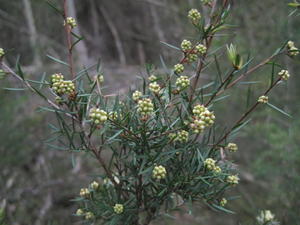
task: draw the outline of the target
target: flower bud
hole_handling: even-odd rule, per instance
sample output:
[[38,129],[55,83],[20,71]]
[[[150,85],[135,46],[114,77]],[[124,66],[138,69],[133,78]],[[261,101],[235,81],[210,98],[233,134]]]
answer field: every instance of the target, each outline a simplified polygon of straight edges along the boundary
[[0,48],[0,58],[4,56],[5,54],[5,52],[3,48]]
[[181,64],[176,64],[174,67],[174,72],[178,74],[182,73],[184,70],[184,66]]
[[76,27],[77,25],[76,20],[72,17],[67,17],[65,21],[64,22],[64,26],[69,25],[72,29]]
[[188,17],[192,22],[192,23],[196,24],[199,23],[200,18],[201,20],[201,15],[199,11],[196,9],[191,9],[188,13]]
[[258,98],[258,102],[261,103],[265,104],[268,103],[268,96],[263,96],[265,95],[261,96]]
[[152,172],[152,177],[157,180],[165,179],[167,172],[165,168],[166,167],[164,167],[160,165],[161,166],[155,166]]
[[116,214],[122,214],[124,210],[124,206],[121,204],[115,204],[115,207],[114,205],[113,209]]

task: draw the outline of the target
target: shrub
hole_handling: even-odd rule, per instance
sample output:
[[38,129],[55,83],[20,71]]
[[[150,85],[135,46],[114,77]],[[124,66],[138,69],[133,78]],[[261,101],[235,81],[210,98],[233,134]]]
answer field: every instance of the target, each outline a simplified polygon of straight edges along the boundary
[[[230,12],[230,3],[226,0],[220,1],[204,1],[204,6],[210,10],[209,16],[204,16],[196,9],[191,9],[187,16],[196,32],[195,38],[191,40],[183,40],[179,47],[166,44],[170,47],[181,52],[182,56],[172,70],[165,68],[166,72],[162,74],[152,64],[146,67],[148,79],[143,78],[141,86],[125,95],[105,95],[103,87],[104,78],[100,70],[100,65],[97,65],[97,76],[90,75],[89,69],[84,69],[76,74],[72,57],[72,50],[81,39],[72,30],[77,24],[73,18],[67,16],[66,12],[52,5],[62,16],[67,37],[67,45],[69,54],[68,63],[52,57],[53,60],[68,67],[71,71],[67,76],[60,73],[53,74],[48,80],[34,81],[25,78],[19,63],[15,72],[2,61],[2,67],[5,73],[10,74],[21,81],[32,91],[41,96],[50,106],[41,108],[56,115],[58,123],[51,125],[53,136],[50,140],[58,143],[57,148],[72,152],[83,152],[95,158],[103,169],[103,175],[81,189],[77,201],[79,205],[76,215],[89,223],[100,222],[113,225],[118,224],[146,225],[164,213],[175,209],[186,203],[201,202],[214,209],[226,212],[232,212],[224,207],[229,199],[225,197],[226,191],[239,183],[238,171],[228,158],[230,153],[238,151],[238,146],[231,141],[239,130],[249,122],[247,118],[259,105],[266,104],[278,109],[269,103],[268,94],[275,87],[281,84],[289,78],[289,72],[273,61],[277,57],[285,54],[291,57],[297,55],[298,51],[293,42],[286,42],[269,57],[260,63],[249,68],[252,60],[245,60],[233,44],[227,45],[229,64],[226,69],[221,69],[218,60],[224,49],[213,49],[213,40],[228,27],[226,20]],[[253,105],[248,108],[228,130],[218,122],[218,118],[223,112],[214,112],[215,105],[222,102],[226,98],[223,94],[260,68],[271,63],[272,65],[270,84]],[[200,85],[200,77],[203,71],[215,64],[217,77],[210,82]],[[6,54],[3,49],[0,53],[1,60]],[[104,155],[109,156],[107,160]]]

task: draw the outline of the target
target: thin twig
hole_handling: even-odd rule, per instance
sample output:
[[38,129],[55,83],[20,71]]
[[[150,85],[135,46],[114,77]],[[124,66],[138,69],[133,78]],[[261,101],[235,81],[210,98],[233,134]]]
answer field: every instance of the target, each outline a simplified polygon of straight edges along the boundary
[[63,11],[64,9],[63,16],[65,23],[65,29],[67,42],[68,54],[69,67],[71,76],[72,80],[73,79],[75,78],[74,69],[73,56],[72,45],[71,28],[67,23],[66,25],[67,17],[68,17],[67,10],[68,6],[67,4],[67,0],[64,0],[64,6]]
[[[223,141],[227,139],[228,135],[229,136],[236,126],[237,126],[242,122],[243,122],[246,117],[257,108],[258,105],[260,104],[262,104],[257,101],[256,102],[247,112],[245,112],[242,116],[226,134],[215,144],[213,145],[212,149],[213,149],[217,146]],[[283,78],[279,77],[264,93],[263,95],[267,95],[282,79]]]

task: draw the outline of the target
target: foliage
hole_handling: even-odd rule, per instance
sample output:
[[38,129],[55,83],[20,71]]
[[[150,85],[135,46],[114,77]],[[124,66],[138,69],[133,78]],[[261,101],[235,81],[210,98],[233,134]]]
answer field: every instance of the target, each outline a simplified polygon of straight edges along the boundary
[[[68,24],[66,10],[62,14],[68,41],[69,61],[65,62],[50,56],[50,58],[60,64],[67,66],[70,70],[70,80],[65,80],[65,76],[58,74],[52,75],[49,82],[43,77],[39,82],[27,79],[18,63],[16,73],[3,63],[3,70],[22,81],[27,87],[49,103],[50,107],[41,107],[42,111],[52,112],[56,115],[57,123],[50,125],[53,137],[48,140],[48,145],[56,149],[69,151],[74,153],[83,152],[96,158],[105,173],[99,178],[103,180],[94,182],[88,187],[81,190],[80,197],[75,199],[81,205],[76,215],[83,216],[89,222],[97,221],[109,224],[148,224],[163,213],[177,208],[184,202],[191,203],[199,200],[214,209],[225,212],[232,212],[224,208],[224,192],[239,182],[234,165],[226,157],[228,150],[236,151],[233,143],[227,142],[248,123],[246,119],[262,102],[257,101],[227,130],[215,120],[214,106],[227,97],[222,94],[237,84],[244,78],[283,54],[291,55],[286,43],[276,50],[272,55],[253,67],[249,68],[251,60],[243,61],[234,44],[227,48],[231,65],[225,71],[220,69],[218,60],[219,54],[223,54],[222,50],[212,48],[213,38],[226,27],[226,20],[230,11],[229,3],[225,0],[220,4],[213,3],[206,5],[211,12],[207,20],[196,10],[190,11],[188,16],[197,31],[193,41],[183,40],[181,48],[167,44],[175,50],[181,49],[183,55],[178,64],[194,69],[195,77],[181,76],[182,68],[175,67],[175,72],[165,67],[166,73],[161,74],[151,65],[147,65],[148,82],[144,77],[138,93],[130,91],[126,96],[104,95],[100,65],[96,65],[99,75],[91,76],[87,68],[76,74],[73,67],[72,50],[82,39],[71,30],[75,27]],[[267,96],[272,89],[289,77],[289,73],[279,65],[274,63],[272,72],[270,85],[261,96]],[[213,63],[218,71],[216,78],[203,86],[199,86],[199,79],[202,72]],[[103,154],[110,155],[108,163],[104,160]],[[282,113],[287,114],[283,111],[272,107]]]

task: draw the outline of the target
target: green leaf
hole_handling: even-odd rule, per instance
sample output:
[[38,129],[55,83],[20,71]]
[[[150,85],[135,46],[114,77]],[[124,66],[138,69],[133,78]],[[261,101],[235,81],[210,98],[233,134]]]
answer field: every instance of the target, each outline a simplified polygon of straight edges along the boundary
[[293,7],[300,7],[300,3],[288,3],[288,6]]
[[214,204],[212,204],[212,207],[218,210],[222,211],[226,213],[234,214],[236,213],[232,211],[218,205]]
[[63,11],[59,9],[52,3],[50,2],[52,1],[46,0],[46,3],[59,14],[63,16]]
[[167,46],[176,50],[181,51],[181,49],[177,47],[162,41],[161,42],[161,43]]
[[293,117],[286,112],[271,104],[272,103],[267,103],[267,105],[271,107],[271,108],[276,110],[277,111],[290,118],[291,118]]
[[46,56],[55,62],[57,62],[58,63],[69,67],[69,64],[61,60],[49,55],[46,55]]
[[4,90],[13,91],[24,91],[28,89],[24,88],[3,88]]

